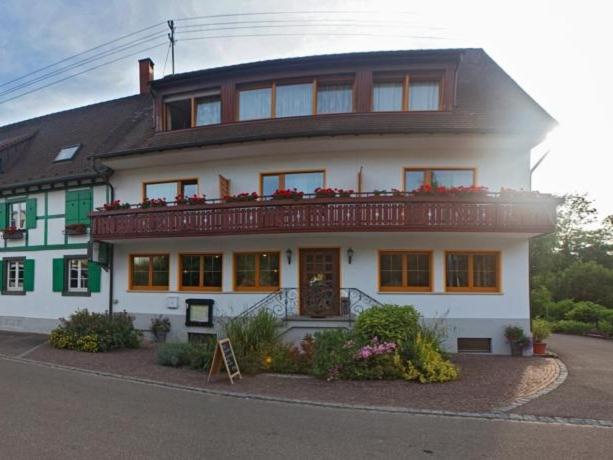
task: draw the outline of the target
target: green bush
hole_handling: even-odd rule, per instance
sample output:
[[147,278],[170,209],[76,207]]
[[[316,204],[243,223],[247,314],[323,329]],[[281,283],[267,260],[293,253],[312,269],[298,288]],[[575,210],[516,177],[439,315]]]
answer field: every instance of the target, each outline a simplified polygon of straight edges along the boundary
[[409,306],[385,305],[383,306],[369,309],[361,313],[357,319],[354,328],[357,334],[361,336],[365,341],[369,341],[376,337],[383,342],[390,342],[399,343],[409,340],[413,340],[416,336],[420,329],[419,321],[421,317],[414,307]]
[[444,358],[438,350],[438,344],[430,339],[418,334],[414,341],[406,347],[403,353],[407,359],[406,366],[403,375],[406,380],[417,380],[421,383],[441,383],[457,379],[459,375],[457,368],[448,360]]
[[281,343],[274,346],[270,354],[265,360],[265,365],[269,371],[278,373],[289,374],[311,374],[313,366],[314,340],[311,335],[306,335],[298,346]]
[[553,331],[558,333],[571,334],[583,335],[589,332],[593,327],[591,324],[589,324],[573,320],[561,320],[553,324]]
[[164,366],[179,367],[186,366],[198,370],[208,370],[214,351],[214,345],[208,344],[172,343],[164,343],[159,346],[157,353],[157,363]]
[[541,285],[531,290],[530,295],[530,299],[531,313],[532,317],[537,318],[547,318],[550,308],[553,303],[551,293],[546,287]]
[[552,331],[551,325],[548,321],[540,319],[532,320],[532,332],[533,338],[535,342],[541,342],[550,336]]
[[554,302],[548,305],[547,314],[543,317],[550,321],[559,321],[565,319],[565,315],[571,310],[576,307],[576,302],[570,299],[566,299],[558,302]]
[[603,314],[607,311],[606,307],[587,301],[577,302],[574,308],[569,311],[565,314],[565,319],[570,320],[593,324],[593,325],[597,324],[599,320],[603,319]]
[[613,322],[608,321],[604,320],[600,320],[597,325],[597,331],[608,337],[609,337],[613,338]]
[[140,346],[141,333],[133,327],[133,319],[126,312],[116,313],[110,318],[108,314],[96,313],[91,313],[86,309],[76,311],[68,320],[61,318],[59,326],[52,331],[49,337],[50,344],[56,348],[90,352],[103,352],[123,348],[136,348]]
[[231,340],[240,369],[245,373],[255,373],[265,369],[265,359],[279,341],[277,334],[277,329],[278,323],[274,315],[266,310],[260,310],[256,315],[252,316],[238,317],[228,321],[224,326],[225,336]]
[[315,348],[313,358],[313,374],[321,378],[334,378],[345,364],[351,361],[355,352],[353,341],[354,334],[350,331],[346,329],[330,329],[316,332],[314,336],[315,340]]

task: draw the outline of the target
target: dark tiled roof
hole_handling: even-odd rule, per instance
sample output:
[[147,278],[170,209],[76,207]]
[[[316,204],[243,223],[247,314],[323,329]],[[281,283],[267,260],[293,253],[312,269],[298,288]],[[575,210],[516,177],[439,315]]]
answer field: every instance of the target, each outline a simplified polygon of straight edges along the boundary
[[[136,95],[35,118],[0,128],[0,156],[4,168],[0,174],[0,190],[19,184],[70,177],[96,175],[91,156],[130,145],[138,144],[153,133],[151,119],[152,101],[149,95]],[[81,143],[81,147],[73,159],[69,161],[53,162],[61,148]]]

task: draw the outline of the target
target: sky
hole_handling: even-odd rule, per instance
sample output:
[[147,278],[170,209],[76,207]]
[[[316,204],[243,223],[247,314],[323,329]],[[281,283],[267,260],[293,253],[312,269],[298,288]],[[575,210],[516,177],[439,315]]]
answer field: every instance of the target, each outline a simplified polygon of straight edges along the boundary
[[[586,193],[594,199],[602,217],[613,214],[613,194],[610,187],[613,152],[609,130],[613,128],[613,94],[611,90],[613,29],[609,24],[613,11],[606,1],[485,1],[429,0],[425,2],[321,0],[247,1],[174,0],[0,0],[0,125],[75,107],[138,93],[137,59],[150,56],[155,62],[156,79],[170,72],[163,24],[126,39],[121,44],[145,35],[153,35],[147,43],[56,77],[56,79],[123,55],[134,55],[12,101],[5,101],[17,92],[3,95],[3,91],[21,82],[5,85],[13,79],[110,40],[171,19],[177,19],[176,72],[272,58],[354,51],[428,48],[481,47],[560,123],[544,144],[533,152],[533,164],[546,151],[551,152],[533,174],[533,189],[557,194]],[[293,26],[274,30],[297,35],[279,37],[247,37],[183,40],[204,35],[186,26],[207,23],[292,19],[294,23],[275,23]],[[273,33],[272,29],[259,28],[252,22],[235,31],[222,30],[207,33],[213,35]],[[186,19],[204,16],[272,12],[298,12],[289,14]],[[140,50],[158,43],[162,46],[146,51]],[[352,21],[361,27],[341,27]],[[367,36],[347,36],[351,33],[360,33]],[[222,29],[228,25],[207,26]]]

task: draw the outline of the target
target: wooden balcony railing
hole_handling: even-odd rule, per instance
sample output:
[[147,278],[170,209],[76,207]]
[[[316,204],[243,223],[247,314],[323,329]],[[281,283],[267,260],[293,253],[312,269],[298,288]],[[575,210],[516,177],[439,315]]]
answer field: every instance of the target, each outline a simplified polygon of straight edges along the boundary
[[391,196],[378,196],[371,194],[354,194],[350,197],[320,198],[305,198],[298,200],[269,200],[223,203],[216,201],[193,205],[172,205],[144,209],[139,207],[107,211],[99,211],[91,214],[92,228],[91,232],[93,240],[110,240],[144,238],[208,236],[217,235],[328,232],[513,232],[536,234],[554,231],[558,199],[544,195],[523,199],[510,199],[498,194],[489,193],[463,197],[403,195]]

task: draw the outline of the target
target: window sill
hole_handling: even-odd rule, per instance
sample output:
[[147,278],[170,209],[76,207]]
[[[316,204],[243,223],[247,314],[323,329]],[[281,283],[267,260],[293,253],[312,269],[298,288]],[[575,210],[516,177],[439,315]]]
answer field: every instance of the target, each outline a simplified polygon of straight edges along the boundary
[[7,295],[22,296],[26,295],[26,292],[24,291],[12,291],[4,290],[0,293],[3,295]]
[[504,295],[504,292],[500,291],[493,292],[483,291],[474,291],[442,292],[420,291],[377,291],[377,295],[447,295],[445,296],[454,295],[487,295],[491,296]]
[[62,294],[62,296],[69,297],[91,297],[91,292],[77,292],[63,291]]

